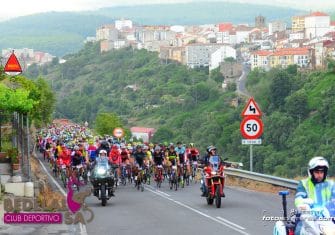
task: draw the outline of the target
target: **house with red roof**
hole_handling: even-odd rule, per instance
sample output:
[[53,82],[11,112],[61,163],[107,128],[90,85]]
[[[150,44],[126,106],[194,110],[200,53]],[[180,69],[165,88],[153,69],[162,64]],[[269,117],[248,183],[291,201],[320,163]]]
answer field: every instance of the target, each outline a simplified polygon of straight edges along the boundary
[[156,131],[154,128],[142,127],[131,127],[130,129],[132,136],[132,137],[136,137],[136,139],[142,139],[144,143],[145,142],[150,142],[153,136]]

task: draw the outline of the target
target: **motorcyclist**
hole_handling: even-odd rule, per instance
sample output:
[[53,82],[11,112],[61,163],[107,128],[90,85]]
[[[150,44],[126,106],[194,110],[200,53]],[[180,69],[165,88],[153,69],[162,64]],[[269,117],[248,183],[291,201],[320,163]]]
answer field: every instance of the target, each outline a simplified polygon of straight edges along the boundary
[[[204,164],[203,172],[204,174],[203,175],[202,186],[201,184],[202,195],[200,196],[207,196],[208,187],[210,184],[211,173],[212,169],[211,162],[216,161],[218,161],[218,172],[221,173],[223,172],[224,168],[224,166],[221,160],[220,156],[218,156],[216,147],[211,145],[207,147],[207,154],[203,157],[202,162],[203,166]],[[224,185],[224,181],[222,181],[222,185]],[[223,193],[223,197],[225,197],[224,191]]]
[[[99,163],[104,164],[108,164],[108,169],[112,168],[111,167],[107,154],[107,151],[105,149],[101,149],[98,156],[95,160],[92,166],[93,172],[93,174],[91,178],[91,182],[94,188],[98,187],[97,186],[95,183],[95,180],[94,180],[96,176],[94,173],[95,173],[95,169],[94,171],[95,166],[99,164]],[[111,190],[111,196],[114,196],[114,192],[115,191]]]
[[319,216],[314,214],[316,208],[323,208],[322,212],[324,217],[330,217],[329,212],[326,208],[327,205],[335,199],[335,186],[333,181],[327,179],[327,174],[329,167],[328,161],[324,157],[318,156],[311,159],[308,164],[308,173],[309,177],[300,181],[297,187],[295,198],[295,205],[297,208],[299,214],[300,212],[300,220],[297,224],[295,231],[295,234],[320,234],[319,225],[322,224],[329,228],[329,225],[333,229],[335,228],[334,224],[330,221],[322,221],[310,219],[314,217],[314,218]]

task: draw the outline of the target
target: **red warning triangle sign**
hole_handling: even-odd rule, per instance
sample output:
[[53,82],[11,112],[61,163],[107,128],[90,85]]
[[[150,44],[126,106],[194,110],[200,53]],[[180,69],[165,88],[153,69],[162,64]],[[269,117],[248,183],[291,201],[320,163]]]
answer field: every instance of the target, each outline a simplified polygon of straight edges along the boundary
[[259,107],[255,101],[253,97],[251,97],[248,102],[241,114],[244,117],[249,116],[253,116],[260,117],[262,115],[261,111]]
[[18,60],[14,53],[13,51],[9,58],[4,68],[4,72],[8,75],[17,75],[21,73],[22,73],[22,69]]

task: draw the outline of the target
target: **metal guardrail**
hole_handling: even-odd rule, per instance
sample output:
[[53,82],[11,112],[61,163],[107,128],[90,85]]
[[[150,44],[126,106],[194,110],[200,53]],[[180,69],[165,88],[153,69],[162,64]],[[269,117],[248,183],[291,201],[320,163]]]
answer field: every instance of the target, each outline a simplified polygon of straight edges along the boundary
[[231,168],[225,168],[225,173],[228,175],[244,178],[249,179],[256,181],[263,182],[283,187],[290,189],[296,189],[298,184],[298,181],[289,179],[272,176],[254,172]]

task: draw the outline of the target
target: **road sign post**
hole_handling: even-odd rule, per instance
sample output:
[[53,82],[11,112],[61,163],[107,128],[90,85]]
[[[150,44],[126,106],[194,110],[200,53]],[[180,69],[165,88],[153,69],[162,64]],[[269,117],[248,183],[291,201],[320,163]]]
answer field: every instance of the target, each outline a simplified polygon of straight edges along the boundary
[[260,139],[261,136],[263,132],[263,123],[261,119],[260,118],[262,114],[260,109],[256,102],[255,102],[254,98],[251,97],[240,115],[244,118],[243,119],[240,125],[240,129],[241,133],[244,138],[243,140],[242,138],[242,144],[246,144],[250,145],[250,170],[252,173],[253,169],[253,147],[251,147],[255,144],[260,144],[262,143],[262,139]]

